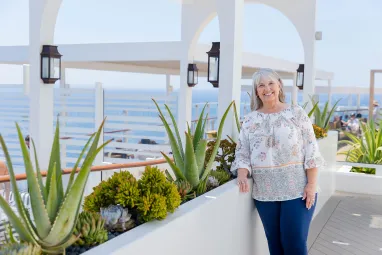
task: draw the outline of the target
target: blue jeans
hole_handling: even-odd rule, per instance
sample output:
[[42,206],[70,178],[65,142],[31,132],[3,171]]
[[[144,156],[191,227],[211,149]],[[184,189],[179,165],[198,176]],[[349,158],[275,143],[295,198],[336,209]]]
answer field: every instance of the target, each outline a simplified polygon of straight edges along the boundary
[[317,193],[314,205],[308,210],[306,207],[306,201],[301,198],[285,201],[268,202],[255,200],[255,204],[263,224],[268,243],[269,251],[271,255],[308,255],[307,246],[307,239],[310,225],[317,201]]

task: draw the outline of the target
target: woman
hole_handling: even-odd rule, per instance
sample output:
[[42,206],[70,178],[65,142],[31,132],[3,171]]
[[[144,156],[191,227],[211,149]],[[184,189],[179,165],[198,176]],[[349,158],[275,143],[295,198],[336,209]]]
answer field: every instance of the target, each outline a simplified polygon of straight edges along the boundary
[[236,157],[231,169],[237,176],[238,185],[241,192],[249,192],[249,186],[247,176],[252,176],[254,182],[252,196],[263,224],[268,243],[269,250],[271,255],[287,254],[296,255],[307,255],[307,238],[310,224],[315,208],[317,197],[316,191],[317,187],[317,169],[323,162],[317,143],[311,121],[303,109],[299,105],[286,105],[282,81],[277,73],[269,69],[261,69],[253,75],[253,88],[251,102],[252,112],[245,117],[241,129],[235,153]]

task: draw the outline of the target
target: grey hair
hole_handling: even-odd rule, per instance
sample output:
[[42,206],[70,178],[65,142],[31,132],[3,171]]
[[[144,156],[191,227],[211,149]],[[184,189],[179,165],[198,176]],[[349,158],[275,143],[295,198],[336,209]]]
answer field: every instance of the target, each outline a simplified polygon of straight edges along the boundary
[[260,82],[262,77],[270,79],[274,81],[278,81],[280,83],[279,100],[280,102],[285,103],[285,95],[283,89],[283,83],[278,73],[271,69],[267,68],[262,68],[253,74],[252,79],[252,88],[251,103],[250,108],[251,106],[251,111],[254,111],[260,109],[263,105],[263,103],[256,93],[256,89]]

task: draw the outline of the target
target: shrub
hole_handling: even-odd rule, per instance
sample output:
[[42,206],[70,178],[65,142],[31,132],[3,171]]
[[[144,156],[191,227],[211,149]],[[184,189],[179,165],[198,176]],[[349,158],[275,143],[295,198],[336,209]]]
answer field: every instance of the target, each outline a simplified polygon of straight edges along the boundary
[[85,198],[84,205],[84,210],[91,212],[100,212],[100,208],[105,207],[112,205],[120,204],[125,207],[134,208],[139,197],[138,183],[135,178],[130,172],[126,171],[121,171],[123,172],[114,173],[112,177],[105,181],[103,181],[97,186],[93,188],[93,192]]
[[167,216],[167,212],[174,212],[181,202],[181,198],[176,185],[172,183],[167,180],[165,174],[160,171],[155,165],[155,167],[147,166],[143,174],[141,179],[138,181],[138,185],[140,193],[140,199],[137,205],[137,210],[139,218],[144,222],[150,221],[154,219],[158,219],[159,220],[163,219]]

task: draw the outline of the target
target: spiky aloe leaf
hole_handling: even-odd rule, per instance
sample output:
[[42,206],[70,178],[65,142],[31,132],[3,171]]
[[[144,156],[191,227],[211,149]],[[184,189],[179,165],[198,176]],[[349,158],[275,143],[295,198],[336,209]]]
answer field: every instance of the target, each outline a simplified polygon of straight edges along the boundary
[[[158,105],[154,99],[152,99],[157,107],[159,112],[159,116],[165,128],[169,138],[169,140],[174,158],[175,163],[181,171],[183,174],[184,172],[184,167],[183,163],[184,159],[184,156],[182,156],[182,153],[180,149],[181,148],[178,144],[172,131],[167,122],[160,109]],[[174,124],[174,129],[176,133],[178,132],[177,127],[176,129]],[[171,113],[170,111],[170,115],[172,115]]]
[[[62,173],[60,156],[59,131],[59,120],[57,117],[55,133],[52,147],[48,169],[52,169],[55,163],[56,165],[56,181],[55,185],[57,186],[57,195],[56,199],[58,200],[58,204],[61,204],[64,196],[62,180]],[[47,193],[48,192],[50,191],[50,185],[54,185],[51,183],[51,177],[52,173],[53,172],[48,170],[46,186]]]
[[[29,216],[26,212],[26,210],[23,204],[20,193],[19,193],[14,172],[13,167],[9,153],[8,149],[2,136],[1,134],[0,137],[0,141],[6,160],[8,168],[12,190],[16,204],[16,206],[22,221],[20,222],[23,222],[26,228],[28,235],[26,238],[28,238],[31,236],[32,240],[26,239],[27,240],[34,243],[38,240],[39,237],[35,234],[35,229],[32,224],[32,222]],[[13,215],[14,214],[7,213],[7,209],[11,208],[6,208],[2,206],[2,207],[4,211],[7,215],[10,220]],[[22,233],[25,237],[25,234],[22,230],[23,229],[19,229]],[[15,222],[16,225],[19,222]],[[24,140],[23,143],[25,145]],[[15,221],[14,219],[11,220]],[[15,228],[17,231],[16,227]]]
[[[51,184],[50,189],[47,202],[47,211],[49,216],[50,222],[54,222],[58,209],[59,205],[60,205],[58,200],[56,199],[57,197],[57,185],[52,185]],[[53,165],[53,166],[51,178],[51,183],[56,183],[56,164]]]
[[236,103],[235,100],[233,104],[234,109],[235,119],[238,133],[239,131],[240,133],[241,126],[238,113],[237,112]]
[[16,126],[22,153],[25,167],[25,171],[27,176],[27,181],[29,189],[31,205],[37,232],[38,236],[42,239],[46,237],[51,229],[51,225],[41,192],[41,188],[39,186],[38,181],[33,169],[32,163],[30,159],[29,152],[24,141],[24,139],[18,124]]
[[184,166],[185,172],[185,176],[188,182],[194,187],[196,187],[199,183],[199,174],[197,162],[195,155],[192,138],[191,138],[190,134],[189,134],[185,132],[186,136],[186,146]]
[[67,187],[67,189],[65,195],[66,196],[71,187],[72,183],[73,183],[75,174],[80,162],[81,162],[82,159],[84,154],[90,143],[94,137],[96,133],[93,133],[88,140],[81,152],[71,172]]
[[180,149],[182,157],[184,158],[184,154],[182,142],[180,136],[179,130],[177,124],[177,123],[170,109],[167,105],[166,103],[165,106],[165,107],[167,111],[168,112],[171,119],[172,123],[174,127],[175,134],[177,138],[178,142],[178,145]]
[[312,116],[315,111],[315,110],[318,106],[318,103],[320,102],[316,102],[311,110],[308,114],[309,119],[311,116]]
[[177,180],[186,180],[185,176],[184,175],[177,165],[165,154],[162,151],[161,153],[164,157],[167,162],[172,169],[175,175]]
[[165,171],[166,179],[171,182],[174,182],[175,181],[167,169]]
[[[207,103],[206,103],[203,108],[200,114],[197,125],[195,129],[193,141],[193,147],[196,148],[198,143],[199,143],[200,139],[203,137],[204,131],[202,128],[203,126],[203,122],[204,112],[207,105]],[[189,133],[190,135],[192,134],[190,133]]]
[[215,145],[211,154],[210,159],[207,164],[205,168],[201,178],[199,179],[202,181],[206,179],[209,174],[211,170],[212,165],[215,160],[215,158],[219,148],[225,120],[234,101],[232,101],[228,107],[223,115],[221,120],[219,126],[217,134],[217,139],[216,137]]
[[340,98],[334,105],[327,116],[327,117],[324,124],[325,129],[329,129],[328,128],[330,121],[331,117],[333,114],[335,110],[337,105],[341,100]]
[[205,156],[206,154],[207,140],[203,139],[204,140],[200,140],[196,148],[195,152],[196,162],[197,164],[199,177],[200,177],[202,173],[204,168]]
[[325,122],[328,109],[329,104],[328,100],[325,104],[321,117],[321,123],[324,125],[321,127],[325,129]]
[[0,206],[5,214],[6,214],[9,221],[18,234],[21,239],[27,242],[31,242],[32,243],[37,244],[36,242],[28,230],[24,225],[21,220],[13,211],[5,199],[1,196],[0,197]]
[[79,210],[82,197],[88,177],[90,173],[91,166],[93,162],[99,151],[103,149],[111,140],[110,140],[102,145],[97,149],[98,144],[102,128],[104,124],[104,120],[98,130],[91,146],[86,157],[79,173],[61,206],[58,212],[56,219],[50,232],[48,236],[44,240],[45,242],[50,243],[57,243],[57,240],[63,240],[69,238],[74,228]]
[[39,185],[41,190],[42,198],[43,196],[44,203],[46,206],[47,198],[47,193],[45,188],[43,182],[42,178],[38,161],[37,154],[34,141],[32,138],[31,140],[34,152],[36,167],[36,172],[38,180]]

